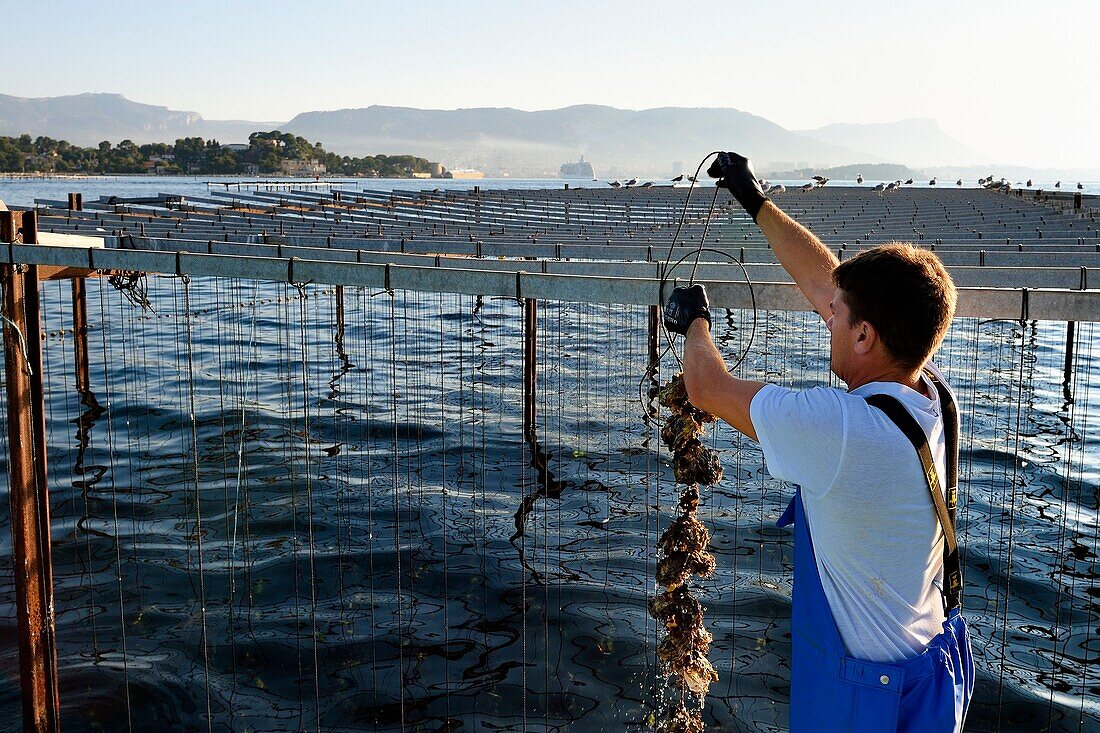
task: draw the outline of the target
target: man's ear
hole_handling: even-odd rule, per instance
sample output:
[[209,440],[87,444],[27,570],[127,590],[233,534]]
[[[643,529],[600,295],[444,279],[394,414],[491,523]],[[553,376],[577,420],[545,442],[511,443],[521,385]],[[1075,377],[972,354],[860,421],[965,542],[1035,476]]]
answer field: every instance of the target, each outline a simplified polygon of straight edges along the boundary
[[877,332],[872,324],[867,321],[861,321],[856,336],[854,344],[854,349],[857,354],[869,354],[878,342]]

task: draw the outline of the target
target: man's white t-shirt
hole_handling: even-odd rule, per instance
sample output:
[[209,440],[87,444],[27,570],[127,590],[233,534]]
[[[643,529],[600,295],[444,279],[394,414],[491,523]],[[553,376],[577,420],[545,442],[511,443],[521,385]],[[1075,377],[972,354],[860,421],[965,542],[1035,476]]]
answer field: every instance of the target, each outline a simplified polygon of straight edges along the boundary
[[839,633],[851,657],[878,662],[894,662],[919,654],[940,631],[944,616],[942,601],[943,535],[935,514],[918,455],[912,444],[884,413],[866,403],[864,397],[883,393],[898,398],[927,434],[943,491],[946,474],[943,424],[938,393],[927,377],[922,377],[928,397],[896,382],[873,382],[849,392],[823,386],[795,392],[769,383],[751,401],[750,414],[771,476],[800,485],[821,582]]

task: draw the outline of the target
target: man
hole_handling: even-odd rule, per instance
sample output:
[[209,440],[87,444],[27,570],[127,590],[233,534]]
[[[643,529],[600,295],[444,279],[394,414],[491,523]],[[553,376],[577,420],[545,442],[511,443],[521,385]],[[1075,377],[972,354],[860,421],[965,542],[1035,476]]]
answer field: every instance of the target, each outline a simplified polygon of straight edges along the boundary
[[813,234],[787,216],[764,195],[748,159],[722,152],[708,173],[730,191],[761,228],[778,259],[823,319],[830,333],[830,369],[849,386],[847,391],[825,387],[796,391],[731,376],[712,340],[706,292],[701,285],[675,288],[664,309],[666,327],[684,335],[684,378],[691,403],[723,419],[761,445],[770,474],[798,486],[780,526],[795,525],[795,582],[792,603],[791,731],[961,731],[973,686],[973,662],[960,604],[961,576],[954,537],[957,455],[957,415],[952,394],[929,360],[942,341],[954,312],[956,293],[951,279],[935,254],[897,243],[871,250],[841,264]]

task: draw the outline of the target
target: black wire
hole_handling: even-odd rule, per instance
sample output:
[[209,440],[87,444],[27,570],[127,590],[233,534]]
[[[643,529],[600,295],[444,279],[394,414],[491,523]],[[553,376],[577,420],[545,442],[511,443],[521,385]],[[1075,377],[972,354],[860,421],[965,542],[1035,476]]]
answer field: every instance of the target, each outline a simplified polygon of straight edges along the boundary
[[[659,287],[658,294],[659,306],[663,311],[665,286],[672,272],[688,258],[695,257],[688,283],[693,283],[701,256],[704,251],[721,255],[738,264],[742,271],[749,289],[753,318],[752,327],[749,340],[729,371],[731,372],[739,366],[747,356],[755,337],[758,320],[758,313],[751,279],[744,264],[727,252],[703,246],[713,217],[719,191],[717,187],[705,220],[698,247],[684,255],[673,264],[671,261],[686,218],[691,196],[702,168],[711,157],[718,155],[720,151],[712,151],[701,160],[693,176],[677,227],[665,259],[659,272]],[[657,373],[660,364],[666,354],[672,351],[682,371],[683,360],[675,350],[671,334],[664,325],[663,319],[659,314],[658,325],[664,332],[667,347],[649,363],[638,383],[638,394],[643,413],[646,417],[650,417],[643,388],[646,380]]]

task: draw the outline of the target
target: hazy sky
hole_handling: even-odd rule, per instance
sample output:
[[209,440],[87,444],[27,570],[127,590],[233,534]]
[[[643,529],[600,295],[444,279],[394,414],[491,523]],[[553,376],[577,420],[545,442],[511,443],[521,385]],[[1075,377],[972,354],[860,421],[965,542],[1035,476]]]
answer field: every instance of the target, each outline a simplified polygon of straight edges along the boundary
[[534,110],[589,102],[633,109],[661,106],[719,106],[743,109],[794,130],[837,122],[885,122],[911,117],[933,117],[953,138],[999,161],[1041,166],[1100,167],[1100,1],[1027,2],[784,0],[780,2],[601,1],[381,2],[326,0],[318,3],[185,0],[174,2],[0,0],[6,19],[25,18],[25,25],[11,24],[4,40],[2,93],[28,97],[94,92],[120,93],[135,101],[195,111],[207,118],[286,122],[298,112],[384,104],[432,108],[503,106]]

